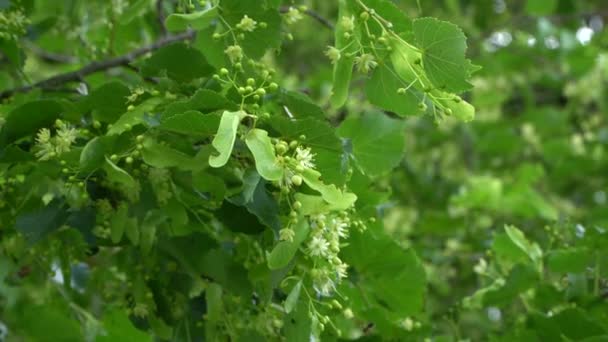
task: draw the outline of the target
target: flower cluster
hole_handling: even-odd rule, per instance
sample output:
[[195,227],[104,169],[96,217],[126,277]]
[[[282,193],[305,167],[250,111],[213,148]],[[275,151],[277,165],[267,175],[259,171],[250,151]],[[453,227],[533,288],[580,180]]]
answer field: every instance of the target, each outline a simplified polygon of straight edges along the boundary
[[[274,143],[275,150],[278,155],[278,160],[283,166],[285,171],[283,178],[278,184],[281,189],[286,191],[295,186],[299,186],[303,183],[302,173],[307,170],[315,168],[314,155],[310,148],[302,146],[296,141],[288,143],[282,140],[275,140]],[[305,136],[301,136],[300,139],[305,139]]]
[[238,45],[232,45],[227,47],[224,51],[230,60],[233,64],[239,61],[243,58],[243,53],[242,48]]
[[63,122],[60,120],[55,121],[55,126],[57,129],[56,134],[53,138],[51,131],[47,128],[43,128],[37,133],[36,140],[36,146],[37,150],[36,155],[39,160],[49,160],[62,154],[70,151],[72,145],[78,136],[78,131],[74,128]]
[[293,24],[302,19],[303,17],[300,10],[297,8],[293,7],[289,7],[288,11],[286,12],[284,16],[285,22],[289,25]]
[[28,18],[24,16],[22,12],[17,10],[18,11],[0,11],[0,39],[9,40],[17,40],[21,36],[25,34],[27,25],[29,25],[30,22]]
[[245,14],[241,21],[235,26],[240,30],[248,32],[251,32],[255,30],[257,26],[257,22],[251,18],[250,18],[246,15]]
[[350,224],[350,220],[345,211],[340,214],[332,213],[315,215],[310,218],[311,226],[311,233],[308,240],[306,249],[308,256],[312,259],[315,266],[311,271],[314,286],[316,290],[321,296],[330,296],[341,280],[347,277],[347,271],[348,265],[341,260],[338,255],[340,251],[340,240],[348,237]]

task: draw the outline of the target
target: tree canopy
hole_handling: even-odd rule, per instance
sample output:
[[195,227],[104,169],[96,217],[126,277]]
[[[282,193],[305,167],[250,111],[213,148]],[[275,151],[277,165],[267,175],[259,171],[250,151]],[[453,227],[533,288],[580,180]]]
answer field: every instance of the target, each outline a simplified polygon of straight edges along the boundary
[[605,86],[608,79],[608,36],[603,28],[608,9],[605,1],[547,0],[258,0],[0,0],[0,341],[608,341],[608,129]]

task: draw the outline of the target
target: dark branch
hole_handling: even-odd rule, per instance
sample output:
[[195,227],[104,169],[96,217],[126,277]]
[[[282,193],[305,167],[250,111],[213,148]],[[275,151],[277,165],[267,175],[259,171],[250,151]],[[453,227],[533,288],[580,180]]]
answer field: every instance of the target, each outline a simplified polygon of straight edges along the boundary
[[57,75],[27,86],[7,90],[0,93],[0,99],[8,97],[16,93],[27,92],[37,88],[54,88],[59,85],[80,80],[87,75],[116,67],[128,65],[141,56],[161,48],[174,42],[192,39],[194,36],[194,31],[188,31],[172,36],[164,37],[152,44],[132,51],[124,55],[102,61],[95,61],[75,71]]
[[30,43],[25,43],[26,47],[30,50],[37,56],[44,61],[48,63],[65,64],[72,64],[77,62],[77,58],[73,56],[60,54],[47,51],[35,45]]
[[[327,19],[322,16],[318,13],[312,10],[308,9],[304,11],[303,12],[303,13],[314,19],[321,24],[327,28],[331,30],[335,29],[334,28],[334,25]],[[288,6],[282,6],[280,10],[281,13],[286,13],[290,10]]]

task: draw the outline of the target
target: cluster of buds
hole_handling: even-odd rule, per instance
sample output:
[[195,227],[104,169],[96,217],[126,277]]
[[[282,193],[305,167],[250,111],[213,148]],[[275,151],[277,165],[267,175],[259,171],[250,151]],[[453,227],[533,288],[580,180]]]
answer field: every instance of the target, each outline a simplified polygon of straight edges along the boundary
[[166,205],[173,195],[171,188],[171,176],[169,170],[161,168],[151,168],[148,174],[148,178],[154,190],[155,196],[158,204],[162,206]]
[[27,17],[25,17],[21,11],[18,10],[14,11],[4,11],[0,12],[0,39],[7,40],[17,40],[18,38],[26,33],[26,27],[29,25],[30,21]]
[[[314,159],[315,157],[310,148],[302,146],[297,140],[291,141],[289,143],[283,140],[276,139],[273,140],[275,152],[278,156],[278,161],[283,167],[285,171],[284,174],[283,179],[280,180],[278,185],[283,192],[289,192],[291,188],[300,186],[304,180],[301,175],[305,170],[314,169],[315,165]],[[307,139],[304,135],[300,136],[300,140]]]
[[54,137],[48,128],[42,128],[37,134],[36,139],[36,146],[37,150],[36,155],[39,160],[49,160],[70,151],[72,145],[79,135],[77,130],[60,120],[56,120],[55,124],[56,134]]

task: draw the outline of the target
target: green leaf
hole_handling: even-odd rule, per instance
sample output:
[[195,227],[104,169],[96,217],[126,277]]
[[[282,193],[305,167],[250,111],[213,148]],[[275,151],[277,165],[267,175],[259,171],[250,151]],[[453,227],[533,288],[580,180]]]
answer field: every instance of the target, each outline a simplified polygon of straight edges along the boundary
[[540,16],[544,16],[552,14],[556,9],[558,5],[559,0],[526,0],[525,11],[531,15]]
[[260,222],[276,231],[280,230],[281,224],[279,217],[279,206],[276,200],[268,191],[266,187],[267,182],[254,170],[248,170],[243,177],[243,191],[238,195],[227,199],[233,204],[245,207],[249,213],[255,215]]
[[128,206],[122,205],[117,209],[116,214],[112,216],[110,223],[110,234],[112,242],[116,243],[120,242],[124,234],[127,223],[128,217]]
[[400,34],[405,33],[411,33],[412,27],[412,22],[406,14],[393,2],[389,0],[361,0],[368,8],[372,8],[376,13],[387,21],[392,23],[392,30],[395,32]]
[[220,116],[215,113],[207,114],[202,114],[200,111],[190,110],[185,112],[168,116],[164,116],[158,128],[164,130],[176,133],[198,137],[200,138],[209,136],[213,134],[218,126],[220,121]]
[[[365,85],[366,96],[371,103],[381,108],[395,113],[401,116],[420,114],[421,111],[418,105],[424,97],[413,87],[409,87],[409,84],[405,82],[392,70],[386,65],[380,65],[374,71],[372,78],[367,81]],[[405,94],[399,94],[397,90],[401,88],[407,89]]]
[[147,139],[143,142],[142,157],[143,159],[148,165],[159,168],[167,168],[174,167],[181,170],[190,171],[196,171],[204,169],[208,166],[206,161],[197,156],[193,157],[164,144],[159,144],[153,139]]
[[300,280],[294,286],[287,297],[284,303],[284,308],[286,313],[288,314],[295,308],[297,304],[299,299],[302,286],[302,281]]
[[559,249],[550,251],[547,256],[547,266],[552,272],[561,273],[583,273],[589,265],[591,260],[592,254],[588,249],[580,248],[571,248],[569,249]]
[[134,246],[138,246],[140,241],[140,232],[137,219],[135,218],[129,218],[126,220],[125,227],[125,234],[129,240]]
[[507,306],[520,294],[535,286],[539,280],[539,275],[533,267],[529,265],[517,264],[510,272],[503,286],[499,288],[492,288],[485,292],[483,298],[483,304],[486,306],[498,306],[502,307]]
[[[348,97],[350,83],[352,75],[354,63],[354,57],[349,55],[357,52],[359,45],[352,38],[348,39],[345,36],[346,31],[344,30],[343,25],[337,25],[335,31],[335,48],[341,50],[341,55],[340,59],[336,61],[333,71],[333,79],[331,95],[331,105],[336,108],[341,107],[345,104]],[[348,0],[339,0],[338,4],[339,8],[338,14],[338,18],[350,17],[354,14],[349,10]]]
[[513,226],[505,226],[505,231],[507,235],[516,246],[522,251],[527,254],[531,261],[537,266],[539,270],[542,270],[542,251],[538,245],[526,239],[525,235],[520,230]]
[[222,109],[227,110],[235,110],[239,107],[231,102],[222,95],[212,90],[206,89],[199,89],[189,98],[185,100],[176,101],[169,104],[163,113],[161,119],[161,123],[169,119],[175,115],[182,114],[192,110],[207,113]]
[[151,0],[138,0],[133,3],[127,8],[123,10],[123,14],[120,16],[119,23],[122,25],[127,25],[133,20],[137,18],[142,17],[149,8],[151,4]]
[[389,171],[399,164],[403,156],[405,145],[405,141],[404,132],[405,126],[403,121],[390,118],[382,113],[365,113],[361,115],[350,115],[342,124],[338,130],[340,135],[351,140],[352,146],[352,153],[359,166],[367,175],[374,176],[380,175]]
[[146,60],[141,68],[141,72],[144,77],[153,77],[165,75],[179,83],[186,83],[198,78],[211,76],[214,70],[207,62],[202,53],[196,49],[183,43],[175,43],[164,47],[154,52],[152,56]]
[[209,163],[211,167],[218,168],[224,166],[229,160],[236,138],[237,130],[241,120],[247,115],[245,112],[241,111],[234,112],[224,111],[222,115],[216,135],[212,142],[212,146],[220,153],[217,155],[211,155],[209,158]]
[[143,123],[146,114],[150,114],[157,106],[163,102],[163,99],[155,97],[148,99],[137,105],[133,108],[125,113],[114,123],[110,129],[108,129],[107,135],[117,135],[127,131],[131,131],[132,127]]
[[206,10],[186,14],[176,13],[170,14],[165,21],[165,25],[169,31],[173,32],[188,29],[189,27],[196,30],[200,30],[204,29],[210,25],[213,20],[217,18],[218,12],[217,7],[213,7]]
[[261,176],[267,180],[274,181],[280,181],[283,177],[283,168],[278,163],[275,152],[267,131],[261,129],[253,128],[247,134],[245,140],[246,144],[254,157],[257,171]]
[[221,339],[219,333],[217,325],[221,322],[224,310],[223,306],[222,295],[223,291],[221,286],[212,282],[207,287],[205,294],[206,310],[206,319],[207,323],[205,326],[206,334],[206,338],[211,341]]
[[102,322],[104,332],[96,337],[95,341],[98,342],[135,341],[152,341],[152,336],[134,327],[127,314],[123,310],[116,308],[112,308],[104,313]]
[[353,230],[349,241],[349,245],[343,249],[344,260],[352,267],[358,276],[357,286],[369,300],[367,307],[378,309],[394,318],[414,315],[420,312],[424,306],[424,298],[426,290],[426,275],[422,264],[412,249],[405,249],[400,246],[390,237],[383,232],[369,228],[363,232]]
[[110,159],[106,157],[106,164],[104,165],[104,169],[107,175],[108,180],[112,182],[120,185],[127,189],[131,190],[136,188],[136,182],[130,174],[124,170],[113,163]]
[[457,93],[471,89],[472,85],[467,81],[471,74],[472,66],[465,56],[467,47],[465,35],[459,27],[451,23],[438,20],[434,18],[420,18],[413,21],[413,30],[418,47],[422,50],[422,61],[424,69],[429,80],[439,89]]
[[130,90],[124,83],[117,81],[113,81],[104,84],[94,90],[77,105],[78,109],[82,112],[92,111],[93,118],[101,122],[112,123],[116,121],[127,109],[127,98],[130,94]]
[[105,157],[104,156],[105,152],[105,148],[104,144],[103,137],[95,137],[88,142],[85,146],[81,152],[79,164],[80,168],[80,172],[83,174],[88,174],[94,171],[100,167],[104,164]]
[[286,267],[294,257],[299,247],[308,236],[309,228],[308,224],[306,220],[300,219],[294,228],[295,232],[294,240],[292,242],[286,241],[282,241],[277,244],[268,256],[268,267],[272,270],[280,269]]
[[216,26],[211,26],[197,33],[193,46],[203,53],[203,54],[207,60],[214,68],[219,69],[229,64],[228,58],[224,51],[226,47],[223,40],[213,38],[213,34],[216,33]]
[[16,218],[15,228],[24,236],[30,245],[34,244],[38,242],[47,235],[61,227],[66,221],[68,217],[67,209],[62,202],[55,200],[45,207],[40,208],[34,211],[23,213]]
[[35,134],[39,129],[52,126],[55,121],[63,111],[62,105],[58,102],[51,100],[39,100],[28,102],[12,110],[5,118],[6,122],[2,125],[0,133],[0,148],[4,148],[5,145],[19,139],[31,134]]

